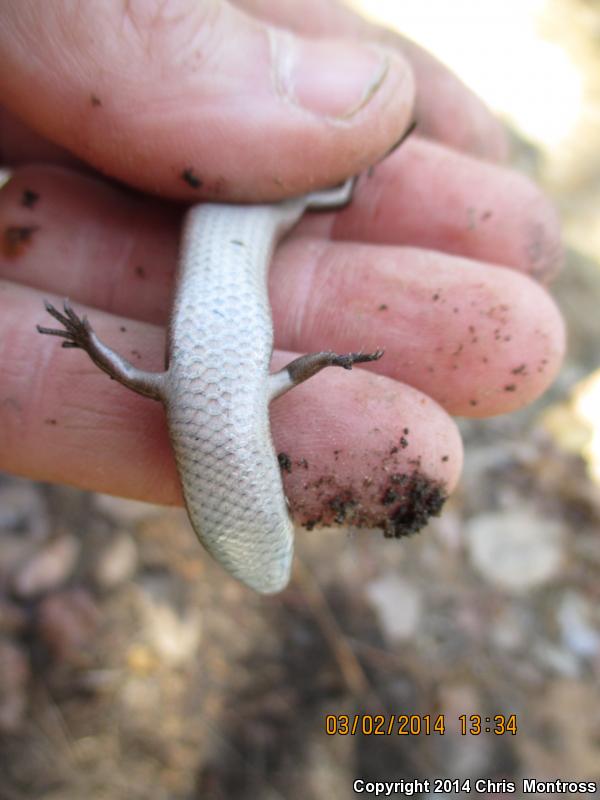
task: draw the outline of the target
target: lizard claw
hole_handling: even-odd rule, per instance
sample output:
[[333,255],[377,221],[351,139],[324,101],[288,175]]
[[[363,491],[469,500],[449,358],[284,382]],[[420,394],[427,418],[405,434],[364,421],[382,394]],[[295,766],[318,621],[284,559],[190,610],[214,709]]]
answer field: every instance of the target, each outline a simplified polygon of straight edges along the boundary
[[86,317],[80,318],[73,309],[68,299],[65,299],[63,303],[64,313],[59,312],[52,304],[45,300],[44,303],[46,311],[64,327],[60,329],[48,328],[40,325],[36,325],[38,332],[42,334],[57,336],[64,339],[61,347],[68,348],[77,348],[89,350],[90,338],[92,330],[90,325]]

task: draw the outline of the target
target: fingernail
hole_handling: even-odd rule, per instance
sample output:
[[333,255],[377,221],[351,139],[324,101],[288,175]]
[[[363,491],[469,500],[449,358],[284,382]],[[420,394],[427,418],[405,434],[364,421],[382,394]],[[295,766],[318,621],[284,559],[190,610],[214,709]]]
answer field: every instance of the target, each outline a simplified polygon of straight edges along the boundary
[[375,46],[368,46],[348,41],[332,40],[311,40],[298,38],[278,30],[271,40],[276,87],[278,92],[293,103],[321,116],[342,120],[351,118],[371,101],[383,84],[390,69],[389,54]]

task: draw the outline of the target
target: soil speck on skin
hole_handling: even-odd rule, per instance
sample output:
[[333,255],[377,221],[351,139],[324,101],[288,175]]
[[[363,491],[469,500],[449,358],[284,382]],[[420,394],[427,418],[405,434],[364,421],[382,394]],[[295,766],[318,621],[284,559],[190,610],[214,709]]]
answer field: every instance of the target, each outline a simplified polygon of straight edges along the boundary
[[526,364],[524,363],[510,371],[512,375],[525,375],[526,373]]
[[142,278],[142,279],[146,277],[146,272],[143,266],[139,265],[135,267],[134,272],[137,277]]
[[478,405],[478,401],[474,399],[471,399],[469,402],[470,406],[474,407]]
[[507,392],[512,392],[516,391],[516,384],[509,384],[504,386],[504,391]]
[[319,523],[320,525],[321,519],[319,518],[314,518],[316,519],[311,519],[307,521],[304,525],[305,529],[309,531],[313,530]]
[[22,193],[21,204],[23,207],[31,209],[36,205],[40,197],[38,193],[30,189],[26,188]]
[[491,210],[487,210],[482,213],[481,217],[481,221],[486,221],[492,217],[493,213]]
[[399,497],[398,492],[390,487],[388,487],[385,492],[383,496],[382,501],[383,505],[391,505],[397,501]]
[[330,500],[329,505],[335,515],[333,519],[337,524],[341,524],[345,521],[347,516],[356,505],[356,501],[348,494],[347,496],[341,495],[335,497]]
[[292,472],[292,462],[288,454],[284,452],[280,452],[277,456],[280,468],[284,471],[290,473]]
[[388,306],[385,304],[380,304],[378,308],[379,311],[384,311],[388,310]]
[[187,167],[181,174],[181,178],[191,187],[195,189],[199,189],[202,185],[202,181],[200,179],[195,173],[191,167]]
[[447,498],[447,494],[439,483],[431,480],[416,470],[412,475],[408,477],[402,499],[390,518],[389,523],[383,532],[386,537],[400,538],[416,533],[424,527],[432,516],[439,516]]
[[102,106],[102,102],[99,97],[95,94],[91,94],[90,97],[91,106],[97,108]]
[[404,449],[408,447],[409,445],[409,443],[405,436],[402,436],[399,443],[401,448]]
[[437,292],[432,295],[432,301],[434,301],[434,302],[438,300],[440,295]]
[[53,418],[47,418],[43,421],[48,425],[54,426],[57,424],[57,420]]
[[120,332],[126,332],[126,326],[121,325],[119,328]]
[[39,226],[36,225],[26,226],[13,225],[5,227],[3,235],[3,254],[8,258],[15,258],[21,255],[32,240],[33,234],[39,230]]
[[449,458],[449,456],[447,455],[445,455],[441,457],[441,461],[444,462],[448,462]]

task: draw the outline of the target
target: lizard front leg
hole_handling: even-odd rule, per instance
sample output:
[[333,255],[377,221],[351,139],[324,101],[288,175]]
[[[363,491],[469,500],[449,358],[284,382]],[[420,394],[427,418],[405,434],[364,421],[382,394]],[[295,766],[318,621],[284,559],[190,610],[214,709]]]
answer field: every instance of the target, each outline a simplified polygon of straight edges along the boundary
[[163,400],[166,373],[154,373],[140,370],[124,359],[99,339],[86,317],[79,317],[75,312],[66,298],[63,305],[64,313],[60,313],[53,305],[45,301],[46,311],[64,327],[60,329],[47,328],[39,325],[35,326],[40,333],[63,338],[62,348],[76,348],[84,350],[95,364],[112,378],[138,393],[156,400]]

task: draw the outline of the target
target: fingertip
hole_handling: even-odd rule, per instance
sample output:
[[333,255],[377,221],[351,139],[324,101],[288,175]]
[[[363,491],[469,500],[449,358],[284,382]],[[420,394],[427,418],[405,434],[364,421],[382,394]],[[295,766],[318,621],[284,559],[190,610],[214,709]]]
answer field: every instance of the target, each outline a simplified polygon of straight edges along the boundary
[[508,139],[504,126],[497,120],[486,106],[464,83],[436,58],[417,44],[392,30],[368,21],[345,3],[304,0],[301,4],[294,0],[280,0],[274,3],[261,0],[234,0],[235,4],[261,18],[312,37],[331,36],[343,36],[353,39],[376,41],[403,55],[410,64],[418,87],[416,102],[420,134],[441,141],[458,150],[471,153],[479,158],[501,162],[506,160],[509,152]]
[[[513,170],[459,153],[435,143],[413,137],[360,184],[351,204],[335,216],[327,229],[332,238],[362,240],[375,243],[396,245],[402,242],[480,261],[505,265],[525,273],[544,283],[549,283],[560,269],[563,258],[560,223],[554,204],[530,178]],[[313,222],[313,230],[320,230]]]
[[282,478],[295,520],[309,529],[317,526],[338,524],[380,529],[392,536],[407,535],[425,525],[429,517],[437,515],[459,479],[463,458],[462,444],[456,425],[435,401],[415,389],[364,369],[358,369],[348,376],[331,371],[322,373],[272,405],[271,416],[277,453],[285,453],[288,467]]
[[566,347],[566,330],[564,320],[556,303],[547,290],[529,277],[503,268],[489,268],[498,271],[498,286],[502,294],[502,302],[490,308],[495,347],[491,348],[487,360],[487,382],[473,379],[468,397],[464,396],[465,404],[454,412],[472,417],[486,417],[513,412],[527,406],[541,396],[555,380],[564,358]]

